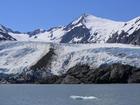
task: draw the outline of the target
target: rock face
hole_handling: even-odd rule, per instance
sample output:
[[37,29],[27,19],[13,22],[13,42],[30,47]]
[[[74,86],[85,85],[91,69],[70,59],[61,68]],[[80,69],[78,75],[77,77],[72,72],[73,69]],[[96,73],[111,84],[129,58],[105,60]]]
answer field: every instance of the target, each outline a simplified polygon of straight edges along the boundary
[[61,84],[77,84],[81,83],[81,81],[73,76],[67,75],[61,82]]
[[31,32],[27,32],[27,34],[31,35],[29,36],[31,37],[38,34],[45,33],[47,31],[43,29],[37,29]]
[[107,42],[110,43],[120,43],[129,44],[140,45],[140,17],[138,17],[130,21],[125,23],[123,27],[120,28],[117,32],[112,35],[113,36],[109,38]]
[[76,27],[67,33],[62,37],[61,43],[70,43],[68,42],[75,43],[88,43],[88,39],[90,38],[90,32],[88,28],[87,30],[87,28],[83,26],[78,26],[80,27]]
[[[89,84],[94,83],[135,83],[140,82],[139,79],[140,81],[140,70],[134,67],[127,65],[118,64],[114,64],[112,65],[100,66],[99,68],[95,69],[90,69],[90,67],[86,65],[78,66],[76,66],[70,69],[69,70],[66,74],[66,75],[64,79],[68,77],[66,76],[72,76],[73,80],[74,80],[79,83]],[[72,81],[68,79],[66,82],[67,83],[71,82]],[[63,83],[62,81],[61,83]]]
[[2,25],[0,25],[0,41],[5,41],[7,40],[10,41],[8,40],[12,41],[16,41],[16,39],[10,35],[9,36],[9,32],[15,33],[17,33],[13,31],[13,30]]
[[134,72],[129,78],[128,83],[140,83],[140,71],[136,71],[138,72]]
[[51,62],[52,58],[55,53],[54,54],[54,49],[52,48],[50,48],[49,52],[44,56],[34,65],[29,68],[32,70],[39,70],[43,68],[48,69]]
[[0,32],[0,41],[4,41],[8,40],[12,41],[16,41],[16,39],[11,36],[7,33],[3,32]]
[[23,73],[19,75],[15,75],[5,76],[7,75],[0,76],[0,83],[31,83],[48,84],[90,84],[113,83],[140,83],[140,69],[127,65],[118,64],[115,64],[111,65],[103,65],[96,69],[93,69],[91,68],[87,65],[78,65],[68,70],[67,73],[60,76],[58,76],[54,75],[49,72],[45,71],[44,69],[38,70],[30,70]]
[[136,31],[135,31],[131,34],[129,36],[129,33],[122,31],[120,34],[116,33],[112,36],[114,37],[109,38],[107,42],[110,43],[122,43],[127,44],[140,45],[140,29]]

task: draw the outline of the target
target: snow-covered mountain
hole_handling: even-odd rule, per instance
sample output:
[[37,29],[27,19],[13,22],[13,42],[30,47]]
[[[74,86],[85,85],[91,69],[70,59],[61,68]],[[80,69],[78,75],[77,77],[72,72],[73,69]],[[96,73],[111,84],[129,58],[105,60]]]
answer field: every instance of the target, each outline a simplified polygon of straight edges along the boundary
[[11,29],[7,28],[2,25],[0,25],[0,41],[9,40],[13,40],[11,41],[15,40],[16,40],[16,39],[12,37],[12,36],[7,33],[9,32],[13,32]]
[[131,44],[140,45],[140,17],[138,17],[134,19],[127,22],[123,25],[124,26],[120,28],[117,32],[112,35],[112,37],[106,42],[116,43],[120,43]]
[[83,15],[73,21],[69,24],[65,26],[57,27],[50,28],[49,30],[39,29],[36,30],[31,32],[27,32],[23,33],[14,31],[8,28],[1,29],[3,30],[7,30],[3,32],[5,32],[13,38],[12,40],[15,39],[19,41],[41,41],[46,42],[65,43],[107,43],[105,42],[112,43],[117,43],[136,44],[140,44],[140,31],[140,17],[138,17],[127,22],[120,22],[93,16],[94,15],[87,14],[83,14]]
[[69,42],[73,43],[77,42],[92,43],[103,43],[107,41],[109,37],[111,37],[113,33],[117,31],[121,26],[123,26],[124,23],[122,22],[116,22],[111,20],[105,19],[98,17],[96,17],[92,15],[85,14],[83,15],[79,18],[74,21],[65,27],[65,30],[67,30],[67,32],[63,37],[61,41],[62,42],[69,43]]

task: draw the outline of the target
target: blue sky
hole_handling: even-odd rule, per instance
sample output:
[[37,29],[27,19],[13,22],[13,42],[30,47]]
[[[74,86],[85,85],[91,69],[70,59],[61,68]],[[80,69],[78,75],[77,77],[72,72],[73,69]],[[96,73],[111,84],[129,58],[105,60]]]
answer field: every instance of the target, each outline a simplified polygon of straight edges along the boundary
[[47,29],[54,26],[66,25],[67,24],[84,13],[88,13],[92,14],[96,16],[107,18],[114,20],[121,21],[126,21],[138,16],[140,16],[140,0],[0,0],[0,9],[1,13],[0,18],[0,24],[2,24],[11,28],[15,30],[22,31],[22,32],[31,31],[37,28],[42,28]]

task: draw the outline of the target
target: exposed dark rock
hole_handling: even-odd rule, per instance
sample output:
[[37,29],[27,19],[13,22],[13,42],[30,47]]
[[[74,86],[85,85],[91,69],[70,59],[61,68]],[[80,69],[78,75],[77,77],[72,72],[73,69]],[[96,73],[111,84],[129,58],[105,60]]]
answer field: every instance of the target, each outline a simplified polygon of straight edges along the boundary
[[31,32],[27,32],[28,35],[29,33],[30,37],[31,37],[38,34],[46,32],[46,30],[44,29],[37,29]]
[[129,76],[131,75],[133,70],[137,68],[132,67],[128,65],[126,65],[114,64],[113,66],[112,64],[110,68],[111,72],[109,80],[110,78],[110,82],[115,83],[127,83],[128,81]]
[[[128,83],[128,79],[130,83],[130,81],[131,79],[131,82],[135,82],[135,78],[137,82],[139,82],[140,76],[139,70],[136,68],[128,65],[116,64],[111,64],[113,65],[109,65],[104,67],[102,66],[96,69],[92,69],[87,65],[78,65],[68,70],[68,72],[67,72],[65,77],[67,77],[67,75],[79,80],[81,84],[82,83],[88,84],[95,83]],[[134,73],[133,75],[133,71],[135,71]],[[136,72],[138,73],[135,73]]]
[[135,72],[129,77],[128,82],[129,83],[140,83],[140,70],[136,72]]
[[0,79],[0,83],[28,83],[45,84],[88,84],[101,83],[99,84],[106,83],[140,83],[140,69],[127,65],[116,63],[117,64],[107,65],[103,65],[96,69],[93,69],[91,68],[87,65],[76,65],[76,66],[69,69],[65,74],[58,76],[52,74],[44,69],[32,70],[25,70],[22,74],[10,75],[5,75],[1,74]]
[[[83,26],[78,26],[80,27],[76,27],[67,33],[63,36],[61,42],[59,43],[69,43],[71,41],[74,43],[88,43],[88,40],[90,36],[90,32],[88,28],[87,30],[87,28]],[[81,42],[76,42],[71,40],[75,38],[75,37],[78,38],[83,38],[79,41]]]
[[73,21],[64,28],[64,30],[68,31],[69,30],[76,26],[79,26],[77,25],[82,24],[84,26],[83,22],[87,21],[84,19],[91,14],[86,14],[85,12],[76,23],[72,23],[75,21]]
[[11,36],[7,33],[3,32],[0,32],[0,35],[3,37],[0,37],[0,41],[11,40],[12,41],[16,41],[16,39]]
[[31,67],[29,68],[32,70],[38,70],[44,68],[45,68],[45,69],[49,67],[53,56],[55,53],[54,54],[54,49],[52,48],[50,48],[50,51],[44,56],[34,65]]
[[81,81],[74,77],[69,75],[68,75],[62,80],[61,84],[77,84],[81,83]]
[[[121,32],[121,34],[115,33],[112,37],[108,39],[107,43],[123,43],[123,44],[134,44],[134,45],[140,45],[140,29],[136,31],[135,31],[132,34],[128,35],[128,33],[123,31]],[[130,29],[131,30],[131,29]],[[128,36],[127,35],[128,35]]]

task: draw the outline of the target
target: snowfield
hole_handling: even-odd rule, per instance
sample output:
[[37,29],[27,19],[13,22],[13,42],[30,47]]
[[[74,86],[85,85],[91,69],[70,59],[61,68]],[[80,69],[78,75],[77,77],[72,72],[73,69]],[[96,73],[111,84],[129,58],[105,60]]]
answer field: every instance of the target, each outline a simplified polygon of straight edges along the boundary
[[[73,67],[78,64],[87,64],[92,68],[96,68],[100,66],[100,65],[107,64],[119,63],[126,64],[140,68],[140,46],[136,46],[123,44],[53,44],[53,46],[55,53],[51,62],[51,72],[56,75],[59,75],[65,73],[69,68]],[[20,73],[25,69],[23,68],[28,68],[33,65],[39,60],[46,54],[49,52],[50,47],[52,47],[52,44],[43,42],[23,42],[19,41],[21,42],[1,42],[0,45],[0,73],[4,73],[9,74],[14,73],[12,74]]]

